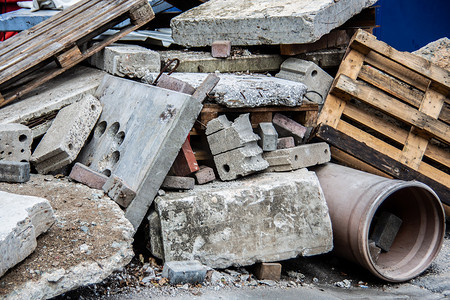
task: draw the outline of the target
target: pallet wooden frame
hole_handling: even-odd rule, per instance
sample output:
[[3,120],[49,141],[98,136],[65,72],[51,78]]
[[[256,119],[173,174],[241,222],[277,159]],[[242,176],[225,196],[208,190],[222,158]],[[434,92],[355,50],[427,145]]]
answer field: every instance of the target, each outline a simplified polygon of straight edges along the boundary
[[[29,29],[22,32],[0,44],[0,107],[14,101],[54,77],[60,74],[129,33],[137,29],[154,18],[153,11],[147,0],[84,0]],[[87,45],[93,38],[126,19],[130,19],[131,24],[123,28],[115,34],[100,42],[92,45]],[[10,87],[26,77],[32,78],[30,82],[24,83],[13,89]],[[41,74],[35,75],[46,66],[51,66],[54,61],[58,66],[52,67]]]
[[[406,52],[399,52],[363,30],[359,30],[353,37],[319,116],[316,136],[325,140],[333,146],[365,164],[393,177],[405,180],[419,180],[429,185],[436,191],[444,203],[450,204],[450,150],[450,72],[439,67],[422,58]],[[336,160],[344,160],[346,155],[333,155]],[[369,110],[360,108],[365,105]]]

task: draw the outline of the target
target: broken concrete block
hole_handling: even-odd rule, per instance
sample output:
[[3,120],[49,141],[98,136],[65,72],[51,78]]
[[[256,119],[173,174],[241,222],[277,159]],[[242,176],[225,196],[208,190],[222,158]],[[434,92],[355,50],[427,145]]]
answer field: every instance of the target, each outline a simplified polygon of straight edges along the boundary
[[158,52],[136,45],[113,44],[106,47],[101,51],[93,55],[89,60],[92,65],[113,75],[121,77],[135,78],[140,79],[153,72],[159,72],[161,64],[160,61],[160,56]]
[[262,151],[273,151],[277,149],[278,138],[278,134],[275,128],[271,122],[263,122],[258,124],[256,131],[260,138],[258,142],[259,146],[264,150]]
[[211,46],[211,53],[212,57],[219,58],[226,58],[230,56],[231,54],[231,42],[229,41],[214,41]]
[[170,50],[168,51],[159,51],[161,58],[161,63],[163,64],[171,59],[177,58],[180,60],[180,64],[176,71],[176,72],[199,73],[211,73],[218,71],[222,73],[243,72],[257,72],[278,71],[283,60],[282,56],[275,54],[253,54],[248,51],[245,51],[241,54],[226,58],[213,58],[209,52],[189,51]]
[[103,190],[118,204],[125,208],[132,202],[136,195],[136,191],[131,188],[124,180],[114,174],[109,177],[103,186]]
[[280,113],[276,113],[274,116],[272,121],[279,135],[279,136],[283,137],[290,136],[294,137],[296,144],[300,144],[304,137],[307,132],[307,128],[291,119]]
[[332,77],[313,62],[308,61],[296,58],[289,58],[280,66],[280,72],[275,75],[276,77],[299,82],[305,84],[308,88],[309,93],[304,96],[311,101],[319,104],[323,104],[333,81],[333,77]]
[[[131,190],[136,192],[136,196],[126,208],[125,215],[133,225],[136,230],[140,224],[170,169],[179,151],[201,110],[202,106],[199,100],[189,95],[107,75],[97,91],[98,96],[103,106],[103,111],[90,142],[85,146],[79,156],[78,161],[97,172],[102,173],[110,177],[103,189],[116,201],[120,201],[120,187],[124,182]],[[128,99],[127,105],[123,105],[124,99]]]
[[264,263],[257,263],[255,266],[254,275],[260,280],[268,280],[279,281],[281,276],[282,265],[279,263],[266,263],[262,262]]
[[[150,228],[158,228],[151,232],[161,231],[162,248],[154,252],[164,255],[159,257],[166,261],[197,259],[202,263],[213,268],[221,268],[250,265],[262,261],[277,261],[292,258],[300,255],[309,256],[329,252],[333,248],[331,224],[326,203],[319,183],[315,173],[303,169],[288,173],[264,173],[256,175],[249,179],[243,179],[226,183],[220,182],[197,186],[192,191],[181,193],[168,193],[155,199],[155,214],[150,220]],[[153,249],[158,247],[157,243],[152,245]]]
[[215,180],[216,178],[214,171],[212,168],[205,166],[200,166],[200,170],[198,171],[194,174],[197,184],[204,184]]
[[38,138],[45,134],[59,110],[66,106],[81,100],[85,95],[94,93],[105,74],[104,72],[96,69],[83,66],[75,66],[35,89],[33,93],[21,97],[21,101],[15,102],[5,107],[0,110],[0,124],[19,123],[26,125],[32,130],[33,138]]
[[56,170],[69,164],[74,161],[89,136],[91,131],[100,115],[102,107],[98,99],[88,94],[81,100],[62,109],[57,115],[50,128],[42,139],[33,153],[31,159],[38,172],[44,174]]
[[55,220],[52,207],[46,199],[29,196],[18,195],[0,191],[0,277],[9,269],[24,259],[33,252],[37,245],[36,239],[39,235],[48,230]]
[[330,161],[331,157],[330,149],[327,143],[321,142],[323,143],[306,144],[291,148],[278,150],[264,153],[263,157],[269,164],[269,168],[265,171],[270,172],[277,172],[290,171],[302,168],[310,167],[318,164],[322,164]]
[[376,246],[380,248],[384,251],[389,251],[393,243],[402,224],[402,221],[403,220],[391,213],[384,211],[380,215],[376,221],[373,231],[370,237],[371,240],[374,241]]
[[189,83],[165,74],[162,74],[158,80],[156,86],[183,93],[190,94],[190,95],[194,94],[195,90]]
[[186,176],[190,174],[199,170],[199,166],[194,153],[192,149],[188,137],[183,144],[172,166],[172,172],[177,176]]
[[195,183],[195,179],[190,177],[171,176],[167,176],[161,186],[161,188],[165,189],[174,190],[189,190],[194,188]]
[[420,56],[445,69],[450,70],[450,38],[444,37],[428,44],[421,48],[411,53]]
[[262,157],[262,149],[258,146],[257,142],[260,138],[254,133],[249,118],[249,114],[242,114],[232,122],[228,121],[225,115],[220,116],[208,122],[206,131],[208,143],[211,150],[218,173],[221,180],[232,180],[241,176],[245,176],[268,168],[268,163]]
[[173,285],[191,283],[191,284],[202,283],[205,279],[208,268],[195,259],[191,261],[169,261],[165,262],[161,276],[169,279],[169,283]]
[[295,142],[293,137],[291,136],[289,137],[278,138],[277,145],[277,149],[286,149],[290,148],[295,147]]
[[31,130],[27,126],[20,124],[13,123],[9,124],[0,124],[0,160],[15,161],[29,161],[31,154],[31,144],[33,140],[33,136]]
[[0,160],[0,181],[14,183],[24,183],[30,179],[30,166],[29,162],[20,162],[12,161]]
[[[303,98],[307,90],[307,86],[302,83],[263,75],[247,75],[225,74],[218,74],[220,81],[210,94],[218,104],[224,105],[231,108],[252,107],[268,106],[272,105],[283,106],[297,106],[302,104]],[[179,73],[175,72],[171,76],[187,82],[196,88],[206,78],[207,74],[199,73]]]
[[302,44],[314,42],[333,29],[343,24],[354,15],[358,14],[361,10],[374,4],[377,0],[325,0],[318,2],[313,0],[299,1],[284,0],[275,2],[270,0],[245,1],[237,0],[211,0],[206,3],[185,12],[171,20],[172,36],[176,43],[188,47],[204,47],[210,45],[217,40],[230,40],[233,45],[257,45]]
[[69,177],[73,180],[84,184],[91,188],[101,190],[103,186],[106,182],[108,178],[106,175],[96,172],[84,165],[80,163],[75,163],[69,175]]

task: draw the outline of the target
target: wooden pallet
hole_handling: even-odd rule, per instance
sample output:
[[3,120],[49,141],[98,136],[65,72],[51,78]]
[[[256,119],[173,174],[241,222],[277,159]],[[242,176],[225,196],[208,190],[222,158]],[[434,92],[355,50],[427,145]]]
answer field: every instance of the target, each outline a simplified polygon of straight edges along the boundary
[[319,125],[316,129],[316,136],[328,142],[336,149],[332,154],[335,159],[345,162],[351,155],[353,165],[358,164],[363,169],[374,168],[388,176],[406,180],[416,179],[425,183],[434,189],[444,203],[450,204],[450,72],[439,67],[422,58],[406,52],[399,52],[363,30],[359,30],[353,37],[346,54],[328,95],[318,120]]
[[[84,0],[33,27],[28,30],[24,31],[0,44],[0,107],[13,101],[80,62],[154,18],[154,14],[147,0]],[[119,23],[128,19],[131,23],[112,36],[98,43],[92,45],[88,44],[93,38]]]

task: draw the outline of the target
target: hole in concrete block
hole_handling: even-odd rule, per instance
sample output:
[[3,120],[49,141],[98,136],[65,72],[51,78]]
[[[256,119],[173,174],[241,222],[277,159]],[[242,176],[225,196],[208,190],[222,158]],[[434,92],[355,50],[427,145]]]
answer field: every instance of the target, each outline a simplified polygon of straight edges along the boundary
[[20,152],[23,153],[25,152],[25,149],[21,149]]
[[101,173],[104,174],[106,176],[110,177],[111,175],[111,170],[107,169],[106,169]]
[[314,77],[319,73],[315,70],[314,69],[311,73],[311,76]]
[[20,142],[24,142],[29,138],[25,135],[23,134],[19,136],[19,140]]
[[113,123],[109,128],[107,134],[112,136],[116,135],[119,130],[120,126],[121,125],[117,122]]
[[226,164],[224,165],[223,166],[224,171],[228,173],[230,170],[230,166]]
[[119,145],[121,145],[123,142],[125,137],[125,133],[123,131],[119,131],[121,132],[118,132],[115,138],[116,143]]
[[114,151],[111,155],[111,162],[113,165],[117,163],[119,161],[120,157],[120,152],[118,151]]
[[295,155],[294,158],[295,161],[298,161],[298,157],[299,159],[298,155]]
[[94,136],[97,138],[98,138],[103,135],[106,130],[107,124],[107,122],[105,121],[101,121],[96,127],[94,132]]
[[8,152],[8,155],[12,155],[12,152]]
[[324,153],[328,153],[328,149],[326,149],[325,148]]
[[96,106],[95,105],[91,105],[91,110],[95,110],[96,108]]
[[71,143],[69,144],[68,145],[69,150],[73,150],[73,146]]

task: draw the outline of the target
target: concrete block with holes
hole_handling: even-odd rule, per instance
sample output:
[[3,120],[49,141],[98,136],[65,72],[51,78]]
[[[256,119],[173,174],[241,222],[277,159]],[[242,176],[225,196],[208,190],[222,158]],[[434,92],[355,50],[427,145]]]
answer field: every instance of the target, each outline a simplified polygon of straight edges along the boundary
[[329,145],[323,142],[322,143],[306,144],[291,148],[278,150],[264,153],[263,158],[270,164],[266,171],[271,172],[277,172],[290,171],[325,163],[330,161],[331,157]]
[[26,126],[21,124],[12,123],[10,124],[0,124],[0,160],[15,161],[29,161],[31,154],[31,145],[33,138],[31,129]]
[[231,123],[224,114],[212,120],[207,124],[206,133],[209,146],[211,150],[218,173],[221,180],[232,180],[241,176],[245,176],[268,168],[268,163],[262,157],[262,149],[258,145],[259,136],[254,133],[249,118],[249,114],[242,114]]
[[39,173],[43,174],[57,170],[73,162],[81,150],[95,125],[102,111],[102,106],[98,99],[91,95],[86,95],[83,99],[60,110],[52,124],[36,148],[31,157],[31,161]]
[[[106,75],[96,93],[103,106],[103,110],[89,142],[82,150],[77,160],[95,171],[105,175],[109,177],[102,189],[114,200],[125,207],[125,216],[133,225],[135,229],[139,227],[160,187],[169,171],[178,153],[202,108],[202,102],[190,95],[173,91],[112,76]],[[130,191],[135,191],[135,197],[131,197]]]
[[279,78],[300,82],[304,84],[308,87],[308,91],[305,97],[311,101],[320,104],[322,104],[327,95],[333,81],[333,77],[319,67],[319,66],[312,62],[296,58],[289,58],[281,64],[280,71],[275,76]]

